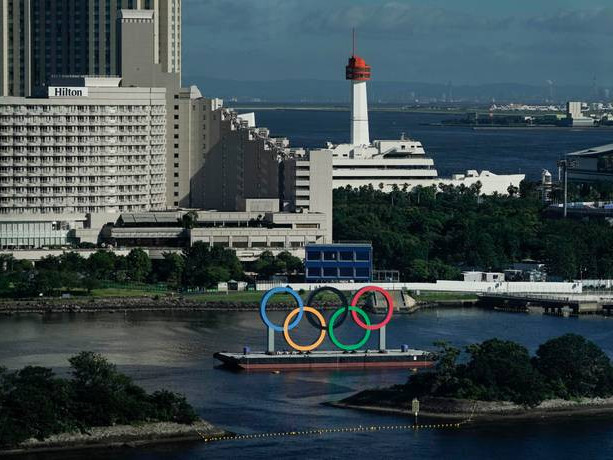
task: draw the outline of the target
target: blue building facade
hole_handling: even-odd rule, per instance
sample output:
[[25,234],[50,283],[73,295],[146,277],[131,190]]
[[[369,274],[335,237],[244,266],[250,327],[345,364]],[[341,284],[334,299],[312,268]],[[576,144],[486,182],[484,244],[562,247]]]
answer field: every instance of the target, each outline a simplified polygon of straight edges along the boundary
[[305,249],[306,254],[305,261],[305,279],[306,283],[340,282],[368,282],[372,281],[373,270],[372,245],[368,244],[331,244],[329,245],[307,245]]

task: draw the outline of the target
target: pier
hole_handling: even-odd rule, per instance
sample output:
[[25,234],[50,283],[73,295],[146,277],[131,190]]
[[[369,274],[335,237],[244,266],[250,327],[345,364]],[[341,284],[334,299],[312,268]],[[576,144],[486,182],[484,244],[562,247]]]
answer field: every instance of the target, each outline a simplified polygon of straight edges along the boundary
[[483,293],[478,295],[479,299],[479,305],[487,307],[509,311],[528,311],[532,307],[538,307],[543,308],[545,314],[561,316],[575,316],[589,314],[611,314],[613,307],[613,292],[601,293],[559,294],[515,293]]

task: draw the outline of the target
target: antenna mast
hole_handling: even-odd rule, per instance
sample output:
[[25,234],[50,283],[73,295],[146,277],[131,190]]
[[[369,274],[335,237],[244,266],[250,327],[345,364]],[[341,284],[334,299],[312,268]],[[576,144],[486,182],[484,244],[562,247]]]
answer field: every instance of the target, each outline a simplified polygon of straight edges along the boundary
[[352,39],[353,47],[352,56],[355,56],[355,26],[352,30]]

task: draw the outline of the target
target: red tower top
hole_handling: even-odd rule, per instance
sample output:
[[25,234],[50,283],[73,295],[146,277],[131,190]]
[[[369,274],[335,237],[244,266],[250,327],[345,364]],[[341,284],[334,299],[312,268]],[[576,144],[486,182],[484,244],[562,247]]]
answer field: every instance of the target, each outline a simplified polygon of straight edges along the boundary
[[354,54],[349,60],[348,64],[346,68],[346,79],[354,81],[369,81],[371,78],[371,67],[367,65],[364,59]]

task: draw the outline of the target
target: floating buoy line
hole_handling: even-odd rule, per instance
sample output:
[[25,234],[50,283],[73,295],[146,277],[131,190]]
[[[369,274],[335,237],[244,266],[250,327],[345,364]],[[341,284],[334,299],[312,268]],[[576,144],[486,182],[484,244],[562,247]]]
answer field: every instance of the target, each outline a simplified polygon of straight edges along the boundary
[[281,438],[295,436],[317,436],[329,434],[342,433],[376,432],[379,431],[415,431],[429,429],[458,429],[472,420],[468,419],[458,423],[409,425],[394,425],[364,426],[337,428],[328,428],[292,431],[249,434],[239,435],[241,434],[212,437],[206,435],[198,431],[198,433],[205,442],[215,442],[262,439],[267,438]]

